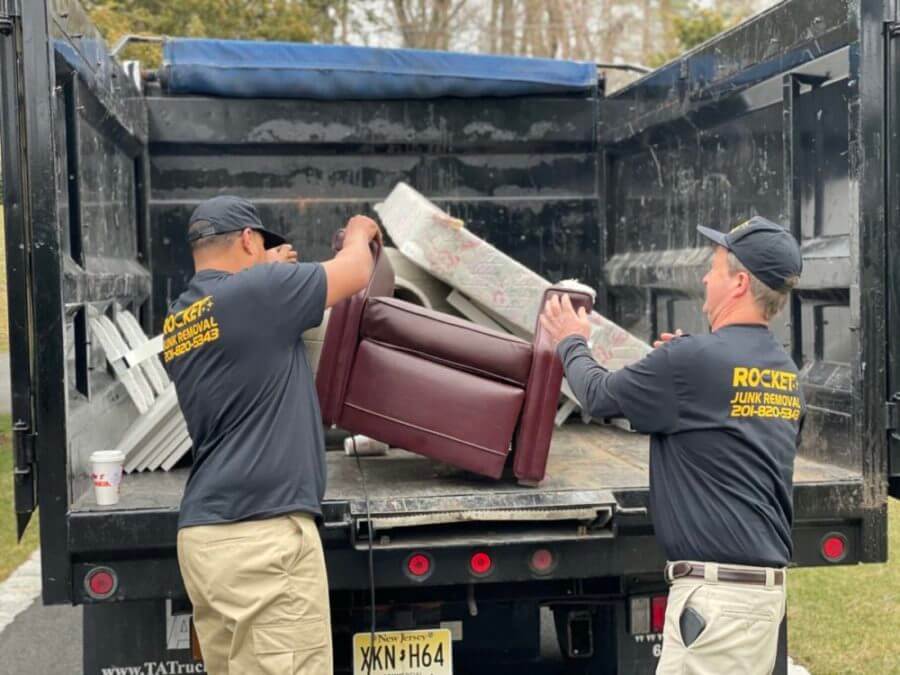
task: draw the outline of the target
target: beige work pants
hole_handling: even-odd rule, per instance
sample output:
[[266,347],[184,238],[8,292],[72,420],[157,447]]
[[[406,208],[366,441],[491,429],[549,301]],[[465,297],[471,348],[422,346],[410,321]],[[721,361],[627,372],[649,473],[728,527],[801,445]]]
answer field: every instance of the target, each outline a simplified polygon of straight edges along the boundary
[[211,675],[329,675],[333,672],[330,615],[327,578],[321,542],[313,516],[296,513],[263,520],[183,528],[179,531],[177,545],[179,566],[194,610],[194,621],[206,669]]
[[[773,671],[777,653],[779,629],[786,607],[786,586],[741,584],[717,581],[717,565],[704,562],[707,567],[707,579],[684,578],[673,580],[669,591],[664,630],[662,655],[656,671],[657,675],[769,675]],[[689,647],[684,645],[680,630],[680,617],[686,607],[692,607],[705,619],[706,627]],[[741,566],[727,565],[732,569]],[[766,568],[746,568],[760,570]]]

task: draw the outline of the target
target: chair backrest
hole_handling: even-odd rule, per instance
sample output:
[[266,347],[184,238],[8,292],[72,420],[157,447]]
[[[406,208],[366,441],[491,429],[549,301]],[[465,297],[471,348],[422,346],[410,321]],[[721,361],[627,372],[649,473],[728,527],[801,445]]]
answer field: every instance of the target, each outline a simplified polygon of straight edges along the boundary
[[[366,288],[332,307],[321,352],[316,379],[316,384],[323,420],[327,425],[336,424],[340,414],[359,337],[359,328],[364,307],[368,297],[392,296],[394,289],[394,273],[387,256],[383,254],[382,247],[373,241],[372,251],[375,264],[372,275]],[[335,252],[341,250],[343,243],[343,229],[335,235],[333,245]]]

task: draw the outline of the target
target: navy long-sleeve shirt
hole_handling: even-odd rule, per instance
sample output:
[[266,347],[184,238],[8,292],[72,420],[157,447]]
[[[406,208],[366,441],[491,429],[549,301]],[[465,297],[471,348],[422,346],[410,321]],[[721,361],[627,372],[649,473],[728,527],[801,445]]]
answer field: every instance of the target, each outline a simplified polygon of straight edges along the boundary
[[767,328],[757,325],[729,325],[711,334],[680,337],[649,353],[642,361],[611,373],[595,362],[582,336],[569,336],[557,347],[568,382],[583,409],[594,418],[625,417],[636,431],[650,435],[650,504],[656,534],[668,559],[784,567],[791,558],[792,491],[793,465],[805,407],[795,364]]

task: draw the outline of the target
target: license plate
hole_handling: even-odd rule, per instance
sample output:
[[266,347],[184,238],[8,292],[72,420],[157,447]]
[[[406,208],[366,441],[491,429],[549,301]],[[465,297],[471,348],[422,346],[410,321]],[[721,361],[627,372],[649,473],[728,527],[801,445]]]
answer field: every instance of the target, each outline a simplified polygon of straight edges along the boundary
[[436,675],[452,675],[452,646],[451,631],[444,629],[431,630],[376,632],[374,649],[371,642],[371,633],[367,632],[355,634],[353,640],[353,659],[354,675]]

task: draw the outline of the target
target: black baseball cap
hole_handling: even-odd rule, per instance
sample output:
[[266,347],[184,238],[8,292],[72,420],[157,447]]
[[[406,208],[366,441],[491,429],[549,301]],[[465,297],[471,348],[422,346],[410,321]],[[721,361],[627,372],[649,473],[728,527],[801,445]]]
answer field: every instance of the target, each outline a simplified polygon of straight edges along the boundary
[[784,290],[787,280],[802,273],[803,262],[799,245],[793,235],[781,226],[762,217],[756,216],[747,221],[730,233],[723,233],[713,229],[701,226],[697,228],[701,235],[732,252],[743,265],[758,279],[773,290]]
[[189,221],[188,227],[199,221],[208,222],[207,226],[193,231],[189,230],[188,241],[192,242],[205,237],[239,231],[248,228],[256,230],[263,236],[265,249],[269,249],[287,243],[285,238],[264,228],[256,207],[249,201],[239,197],[226,195],[214,197],[203,202],[193,211]]

